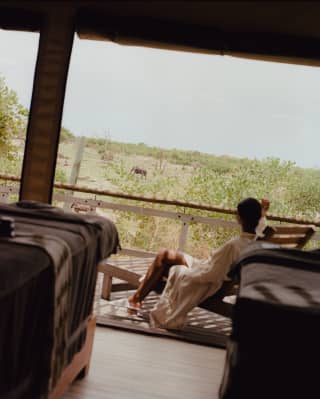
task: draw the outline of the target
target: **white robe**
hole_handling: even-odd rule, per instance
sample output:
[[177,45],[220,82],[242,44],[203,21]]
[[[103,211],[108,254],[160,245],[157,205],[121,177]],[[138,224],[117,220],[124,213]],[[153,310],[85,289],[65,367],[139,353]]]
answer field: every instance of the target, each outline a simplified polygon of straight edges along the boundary
[[184,255],[188,263],[188,267],[181,265],[177,265],[170,268],[168,279],[164,290],[158,302],[152,310],[150,314],[151,326],[170,329],[179,329],[183,327],[186,319],[187,313],[204,300],[218,291],[221,287],[224,281],[228,280],[227,274],[229,271],[231,264],[239,258],[241,253],[256,237],[256,235],[247,233],[242,233],[241,235],[228,241],[223,245],[217,249],[212,251],[208,259],[202,261],[194,258],[189,255]]

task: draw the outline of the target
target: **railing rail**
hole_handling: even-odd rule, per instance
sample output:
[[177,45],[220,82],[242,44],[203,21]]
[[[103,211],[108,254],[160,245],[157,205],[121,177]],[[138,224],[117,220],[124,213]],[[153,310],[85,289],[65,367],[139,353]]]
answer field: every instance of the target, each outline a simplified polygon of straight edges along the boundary
[[[237,228],[237,223],[232,221],[214,217],[208,217],[189,214],[184,212],[187,208],[210,211],[215,213],[232,214],[237,213],[233,209],[201,204],[186,202],[147,197],[115,192],[107,190],[101,190],[67,184],[57,183],[54,186],[55,189],[61,189],[72,192],[70,194],[55,192],[52,198],[56,201],[70,204],[73,203],[84,205],[88,205],[93,208],[108,209],[127,212],[131,212],[142,215],[147,216],[159,217],[176,220],[181,222],[181,227],[178,245],[178,250],[184,251],[187,239],[189,225],[192,223],[198,223],[227,228]],[[73,192],[83,193],[116,198],[137,201],[145,203],[164,204],[183,208],[182,212],[156,209],[148,207],[110,202],[93,198],[82,198],[74,195]],[[312,224],[319,227],[320,223],[308,220],[289,217],[284,217],[272,215],[268,215],[268,219],[274,221],[298,224]],[[9,196],[18,193],[17,187],[0,184],[0,201],[6,202]],[[147,256],[151,254],[145,251],[135,250],[126,248],[123,252],[129,254],[138,254],[141,256]],[[20,182],[18,177],[10,175],[4,175],[0,174],[0,179],[13,182]],[[316,233],[311,239],[320,241],[320,234]]]
[[[207,204],[203,204],[176,200],[172,200],[155,197],[136,195],[117,192],[110,190],[104,190],[96,189],[84,186],[74,185],[63,183],[54,183],[54,189],[63,189],[65,190],[91,194],[102,196],[106,196],[144,202],[176,206],[193,209],[204,210],[212,212],[227,214],[236,214],[236,210],[230,208],[219,206],[214,206]],[[312,224],[320,228],[320,222],[318,221],[294,217],[286,217],[272,214],[268,214],[268,219],[274,221],[298,224]],[[3,180],[16,182],[20,182],[20,178],[14,175],[2,174],[0,172],[0,180]]]

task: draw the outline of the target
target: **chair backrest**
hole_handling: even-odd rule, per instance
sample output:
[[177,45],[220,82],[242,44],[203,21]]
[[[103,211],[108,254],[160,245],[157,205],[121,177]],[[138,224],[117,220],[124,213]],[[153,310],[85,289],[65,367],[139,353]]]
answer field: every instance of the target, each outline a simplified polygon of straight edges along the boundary
[[274,243],[286,248],[294,248],[301,249],[311,238],[315,233],[315,227],[311,225],[277,225],[275,226],[268,226],[264,232],[265,236],[263,240]]

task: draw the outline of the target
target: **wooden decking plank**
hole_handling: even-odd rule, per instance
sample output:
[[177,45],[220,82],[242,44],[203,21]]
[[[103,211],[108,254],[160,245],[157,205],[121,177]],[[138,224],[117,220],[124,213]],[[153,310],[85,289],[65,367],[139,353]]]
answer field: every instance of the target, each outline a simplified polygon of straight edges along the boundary
[[97,326],[90,371],[88,377],[72,385],[69,390],[61,399],[127,399],[131,398],[148,399],[152,398],[159,399],[218,399],[218,391],[222,375],[225,356],[225,351],[221,349],[204,347],[183,342],[125,332]]

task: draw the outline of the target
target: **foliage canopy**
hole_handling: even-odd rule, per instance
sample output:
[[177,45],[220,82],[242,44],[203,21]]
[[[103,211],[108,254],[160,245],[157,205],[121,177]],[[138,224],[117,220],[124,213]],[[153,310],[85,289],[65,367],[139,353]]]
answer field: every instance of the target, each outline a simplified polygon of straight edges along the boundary
[[23,137],[25,133],[26,123],[28,111],[19,102],[16,92],[8,88],[3,77],[0,77],[0,150],[2,155],[7,159],[13,159],[16,153],[17,149],[12,140]]

